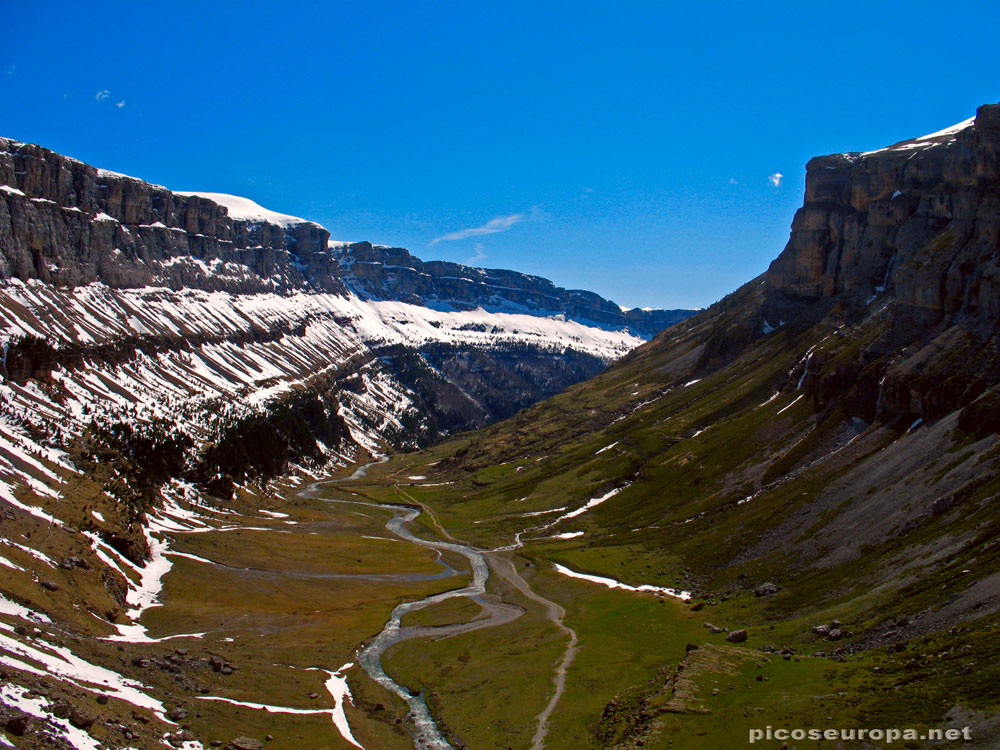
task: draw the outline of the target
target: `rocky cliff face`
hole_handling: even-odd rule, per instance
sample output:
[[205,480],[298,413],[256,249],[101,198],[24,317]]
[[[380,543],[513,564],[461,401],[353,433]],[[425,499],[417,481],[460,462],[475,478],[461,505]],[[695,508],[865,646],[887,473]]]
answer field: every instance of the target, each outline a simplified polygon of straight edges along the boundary
[[[347,256],[330,248],[329,233],[316,223],[270,211],[244,198],[220,194],[178,193],[131,177],[99,169],[35,145],[0,138],[0,442],[6,430],[15,445],[26,439],[20,427],[48,435],[47,445],[56,451],[95,434],[116,435],[123,430],[176,431],[189,453],[197,453],[243,429],[259,435],[270,430],[269,445],[303,433],[296,411],[279,402],[315,396],[302,407],[310,414],[326,410],[317,437],[327,451],[306,442],[284,452],[277,468],[261,453],[262,476],[274,475],[300,459],[341,461],[358,448],[423,444],[445,434],[486,424],[594,374],[642,342],[637,334],[538,315],[549,310],[538,301],[564,293],[545,280],[509,272],[476,272],[525,303],[506,316],[477,309],[481,291],[450,275],[467,275],[475,269],[419,261],[404,251],[356,245]],[[367,269],[383,297],[417,304],[359,298],[344,285],[339,256],[363,275]],[[24,483],[18,460],[8,460],[0,449],[0,487]],[[468,302],[431,309],[419,293],[432,297],[436,291]],[[593,294],[573,293],[596,308],[617,308]],[[237,470],[251,477],[260,467],[250,466]]]
[[0,138],[0,280],[37,280],[69,288],[100,281],[114,288],[158,286],[239,293],[309,291],[346,293],[345,281],[362,297],[465,310],[483,307],[489,310],[549,316],[555,315],[611,329],[627,329],[646,338],[694,313],[686,310],[623,310],[593,292],[560,289],[547,279],[505,270],[486,270],[440,261],[421,261],[404,249],[375,246],[368,242],[329,246],[329,232],[318,224],[302,220],[279,222],[242,218],[214,199],[195,194],[181,194],[128,176],[102,170],[35,145]]
[[891,287],[897,302],[944,316],[960,315],[996,318],[1000,296],[995,259],[1000,233],[1000,105],[981,106],[976,117],[942,132],[907,141],[874,152],[842,154],[815,158],[808,163],[804,205],[795,215],[789,244],[768,270],[767,282],[776,295],[802,300],[846,296],[858,303]]
[[266,222],[233,219],[219,203],[197,196],[184,196],[134,178],[99,169],[35,145],[0,139],[0,270],[1,279],[39,280],[61,286],[81,286],[98,280],[116,288],[160,285],[175,289],[183,287],[236,292],[283,291],[306,287],[329,291],[344,291],[328,248],[329,233],[316,223],[304,222],[282,226]]
[[592,292],[559,288],[547,279],[510,270],[477,268],[444,261],[422,261],[401,248],[375,246],[367,242],[336,246],[337,258],[344,270],[344,282],[361,296],[378,299],[386,299],[466,310],[481,307],[488,310],[550,316],[561,315],[568,319],[615,329],[628,329],[646,338],[694,314],[693,310],[659,310],[637,309],[624,310],[614,303]]
[[841,343],[817,348],[803,383],[824,410],[840,407],[862,420],[932,420],[969,403],[1000,382],[996,321],[1000,305],[1000,105],[985,105],[971,119],[950,128],[872,152],[840,154],[815,158],[808,163],[804,206],[795,214],[789,243],[765,274],[763,319],[755,322],[767,332],[787,323],[798,325],[824,319]]

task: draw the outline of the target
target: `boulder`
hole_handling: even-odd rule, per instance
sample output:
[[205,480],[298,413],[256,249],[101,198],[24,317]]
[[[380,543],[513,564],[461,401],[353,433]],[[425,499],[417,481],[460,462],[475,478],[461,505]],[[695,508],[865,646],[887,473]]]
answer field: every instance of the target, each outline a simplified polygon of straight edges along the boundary
[[7,719],[5,726],[6,731],[15,736],[23,736],[27,732],[33,721],[34,717],[25,713],[17,713]]
[[780,591],[780,587],[776,584],[772,582],[765,582],[755,588],[754,593],[756,597],[763,597],[772,595]]

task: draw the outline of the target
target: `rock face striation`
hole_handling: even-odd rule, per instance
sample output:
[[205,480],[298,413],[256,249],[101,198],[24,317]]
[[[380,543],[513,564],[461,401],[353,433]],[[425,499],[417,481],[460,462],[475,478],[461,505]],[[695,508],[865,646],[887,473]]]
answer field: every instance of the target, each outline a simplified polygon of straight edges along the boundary
[[[330,233],[317,223],[267,210],[245,198],[215,193],[183,193],[95,167],[35,145],[0,138],[0,429],[26,420],[32,430],[51,434],[51,448],[61,450],[72,440],[99,439],[138,456],[134,441],[167,448],[178,462],[211,459],[220,477],[272,477],[299,460],[317,461],[389,445],[414,446],[495,421],[601,371],[676,317],[642,313],[635,329],[617,306],[589,292],[565,292],[546,280],[506,271],[486,271],[445,263],[424,263],[401,249],[330,242]],[[204,452],[253,442],[280,446],[270,451],[252,449],[240,460]],[[19,462],[0,453],[0,484],[23,480]],[[143,502],[154,496],[160,475],[142,478]]]
[[505,270],[488,270],[440,261],[420,261],[403,248],[329,242],[329,231],[315,223],[262,210],[246,219],[209,194],[179,193],[130,177],[94,167],[35,145],[0,138],[0,279],[39,280],[59,286],[76,287],[99,281],[115,288],[159,286],[239,293],[309,291],[346,293],[348,286],[361,297],[462,310],[476,309],[564,317],[594,326],[631,331],[646,339],[695,312],[687,310],[624,310],[593,292],[561,289],[547,279]]
[[270,222],[233,219],[224,206],[203,197],[180,195],[142,180],[99,169],[35,145],[0,138],[0,275],[3,279],[38,280],[61,286],[80,286],[99,281],[118,289],[153,285],[242,293],[264,291],[282,292],[304,287],[333,292],[344,291],[328,247],[329,233],[319,225],[304,221],[280,226]]
[[617,329],[629,329],[646,338],[694,314],[694,310],[624,309],[593,292],[560,288],[547,279],[510,270],[477,268],[445,261],[421,261],[402,248],[375,246],[367,242],[335,246],[337,257],[344,270],[343,279],[348,286],[362,297],[393,300],[465,310],[481,307],[487,310],[550,316],[557,315],[588,324]]
[[767,282],[775,294],[806,301],[842,295],[860,302],[891,287],[897,302],[942,317],[960,315],[996,319],[1000,296],[995,258],[1000,240],[1000,105],[981,106],[974,118],[942,131],[871,152],[842,154],[813,158],[807,165],[805,203],[795,214],[789,244],[767,271]]
[[829,356],[818,350],[803,381],[823,409],[839,402],[852,415],[866,420],[935,419],[974,400],[1000,380],[1000,361],[996,331],[1000,301],[1000,104],[979,107],[975,117],[944,130],[874,151],[817,157],[808,162],[804,203],[795,216],[788,245],[766,272],[763,320],[755,322],[768,332],[789,321],[817,320],[827,314],[838,325],[857,325],[856,345],[851,355]]

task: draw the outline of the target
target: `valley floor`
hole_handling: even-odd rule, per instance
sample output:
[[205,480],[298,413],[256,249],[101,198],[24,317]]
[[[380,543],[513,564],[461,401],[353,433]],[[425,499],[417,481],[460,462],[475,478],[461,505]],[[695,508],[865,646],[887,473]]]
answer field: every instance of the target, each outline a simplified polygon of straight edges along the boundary
[[[381,660],[387,673],[413,696],[422,696],[445,742],[455,748],[725,748],[745,746],[752,729],[880,726],[863,707],[880,691],[885,659],[874,654],[843,660],[824,658],[823,643],[797,618],[754,627],[747,643],[729,642],[726,634],[757,618],[752,600],[715,601],[710,608],[652,587],[620,586],[608,574],[640,569],[637,546],[595,547],[536,531],[523,535],[523,548],[483,553],[490,570],[483,595],[449,597],[405,614],[400,625],[417,635],[392,645]],[[400,603],[464,589],[472,583],[470,567],[446,527],[469,528],[450,508],[434,506],[440,485],[425,478],[436,466],[419,453],[372,466],[364,476],[344,474],[307,491],[286,486],[280,494],[290,501],[276,509],[246,510],[192,533],[181,518],[169,535],[173,566],[166,575],[160,603],[144,612],[145,641],[114,645],[96,641],[73,646],[99,664],[119,649],[124,675],[141,680],[188,729],[191,747],[254,737],[273,749],[326,748],[406,749],[416,746],[407,704],[364,672],[357,660]],[[91,734],[110,747],[126,746],[112,728],[136,723],[128,704],[112,696]],[[416,544],[386,529],[400,505],[424,509],[406,528],[440,548]],[[962,726],[978,719],[974,712],[950,717],[946,726]],[[155,735],[179,729],[165,725],[145,738],[149,747],[160,745]],[[788,655],[761,648],[767,642],[786,648]],[[526,528],[539,525],[533,513],[524,513]],[[497,466],[495,471],[516,473],[516,466]],[[138,723],[135,739],[147,728]]]

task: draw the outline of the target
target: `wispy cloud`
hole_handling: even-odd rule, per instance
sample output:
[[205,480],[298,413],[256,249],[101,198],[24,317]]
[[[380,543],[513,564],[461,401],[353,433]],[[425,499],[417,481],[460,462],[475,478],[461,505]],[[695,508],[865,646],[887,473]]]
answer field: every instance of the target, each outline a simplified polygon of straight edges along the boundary
[[465,261],[466,264],[472,265],[488,258],[484,251],[484,245],[481,243],[476,243],[474,247],[476,254]]
[[15,65],[12,64],[6,72],[6,76],[10,76],[14,73],[15,69]]
[[428,244],[433,245],[443,241],[455,241],[477,236],[492,234],[506,231],[520,222],[524,221],[528,217],[523,213],[511,214],[513,215],[495,217],[482,226],[464,229],[435,238]]
[[95,100],[99,102],[108,99],[110,96],[110,91],[105,89],[106,90],[101,90],[97,92],[95,96]]
[[775,172],[768,177],[768,181],[776,188],[780,186],[783,176],[780,172]]
[[730,178],[728,184],[731,185],[737,185],[738,183],[738,181],[734,178]]
[[116,107],[120,109],[124,107],[125,106],[125,102],[123,99],[116,104]]

